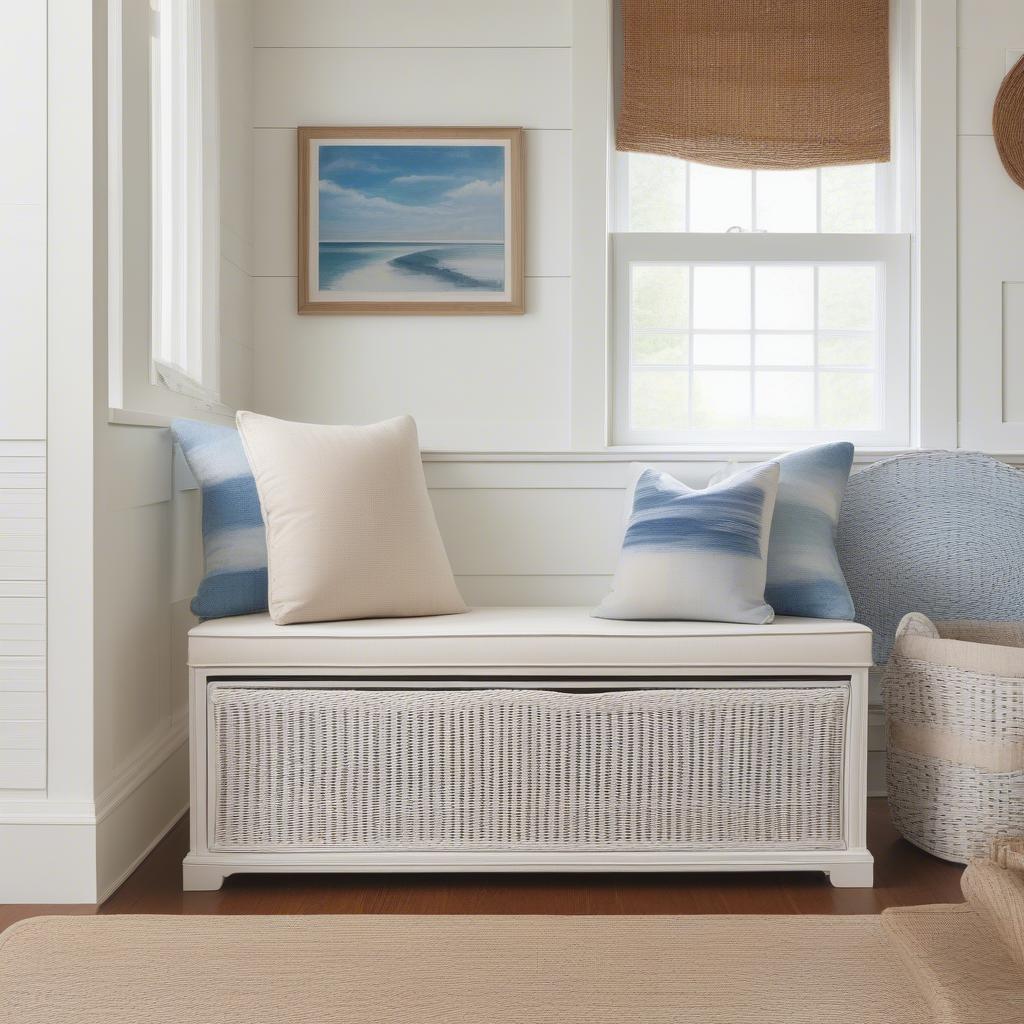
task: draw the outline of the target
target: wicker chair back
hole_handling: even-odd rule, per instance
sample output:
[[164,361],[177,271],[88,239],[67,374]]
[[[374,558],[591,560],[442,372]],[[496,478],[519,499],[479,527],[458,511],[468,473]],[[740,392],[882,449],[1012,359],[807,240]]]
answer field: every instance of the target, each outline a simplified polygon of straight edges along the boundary
[[841,510],[836,547],[856,608],[856,620],[874,630],[874,661],[880,665],[888,659],[897,625],[906,612],[920,611],[934,620],[983,620],[1007,622],[1024,620],[1024,473],[979,453],[932,451],[893,457],[852,475]]

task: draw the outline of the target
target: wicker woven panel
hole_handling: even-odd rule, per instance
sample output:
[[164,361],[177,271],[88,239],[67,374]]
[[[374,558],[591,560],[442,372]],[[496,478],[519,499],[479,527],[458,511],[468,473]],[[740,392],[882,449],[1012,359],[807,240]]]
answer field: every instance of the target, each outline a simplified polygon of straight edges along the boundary
[[214,847],[221,850],[340,849],[804,849],[843,848],[841,801],[847,690],[843,687],[789,689],[684,689],[585,694],[509,690],[429,692],[220,688],[213,692]]
[[893,823],[902,834],[917,846],[943,859],[964,863],[974,857],[986,856],[995,837],[1024,834],[1024,772],[991,773],[971,767],[945,762],[890,748],[887,757],[887,777],[888,801]]
[[1021,127],[1024,116],[1024,57],[1022,57],[1007,74],[1002,83],[996,98],[993,111],[993,134],[998,153],[1007,173],[1018,186],[1024,189],[1024,132]]
[[940,667],[896,653],[890,662],[883,682],[883,697],[888,720],[948,730],[973,740],[1010,742],[1024,740],[1024,682],[947,666]]
[[[1024,743],[1024,679],[1019,675],[1015,647],[1008,657],[987,658],[985,644],[925,638],[933,625],[921,615],[913,615],[904,620],[885,671],[882,687],[888,722],[887,765],[889,804],[894,824],[908,840],[938,856],[960,863],[987,854],[992,838],[1024,834],[1024,772],[1021,768]],[[1013,639],[1020,629],[1016,623],[1001,629],[994,623],[988,633],[997,640]],[[955,649],[945,664],[925,646],[921,657],[910,657],[908,650],[921,655],[923,645]],[[991,668],[1001,665],[1015,675],[995,675]],[[968,623],[959,626],[976,637],[979,631]],[[973,659],[982,669],[968,667]]]
[[679,157],[707,164],[745,168],[800,168],[889,160],[889,0],[775,0],[753,4],[750,0],[622,0],[622,93],[616,135],[617,149]]
[[889,656],[897,625],[906,613],[916,611],[938,620],[1022,621],[1024,612],[1024,473],[983,455],[973,453],[923,452],[884,460],[851,477],[841,509],[836,548],[856,609],[856,620],[872,628],[874,660],[881,665]]

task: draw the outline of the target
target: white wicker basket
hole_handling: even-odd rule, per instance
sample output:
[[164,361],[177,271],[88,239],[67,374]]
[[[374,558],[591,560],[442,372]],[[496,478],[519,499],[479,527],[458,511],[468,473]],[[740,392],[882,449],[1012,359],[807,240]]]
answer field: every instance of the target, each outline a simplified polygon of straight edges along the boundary
[[842,799],[848,692],[845,686],[679,689],[578,693],[533,690],[395,691],[247,688],[237,685],[212,689],[212,849],[224,851],[342,850],[748,850],[837,850],[845,848]]
[[882,685],[888,723],[888,798],[894,824],[907,840],[939,857],[961,863],[986,855],[995,837],[1024,834],[1024,623],[954,622],[936,624],[916,612],[902,619]]

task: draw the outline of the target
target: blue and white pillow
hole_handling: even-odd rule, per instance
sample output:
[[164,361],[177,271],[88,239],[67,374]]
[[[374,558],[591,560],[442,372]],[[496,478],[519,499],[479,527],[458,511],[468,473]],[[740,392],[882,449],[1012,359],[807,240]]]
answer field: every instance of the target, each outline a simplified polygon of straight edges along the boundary
[[612,589],[593,615],[611,619],[670,620],[703,620],[761,624],[773,621],[774,611],[765,600],[768,540],[779,477],[778,464],[761,465],[701,491],[692,489],[668,474],[644,466],[627,497],[630,512]]
[[854,605],[835,551],[835,536],[841,502],[851,470],[854,447],[849,441],[818,445],[784,455],[774,460],[780,470],[778,492],[769,543],[766,598],[778,614],[830,619],[849,620],[855,616]]
[[787,454],[775,460],[780,468],[779,489],[769,543],[766,598],[779,614],[845,620],[853,619],[855,610],[835,549],[835,538],[840,506],[852,466],[854,446],[847,441],[820,445]]
[[237,430],[203,422],[179,419],[172,422],[172,432],[201,491],[205,574],[191,603],[191,611],[202,620],[267,611],[268,601],[266,536],[255,482]]

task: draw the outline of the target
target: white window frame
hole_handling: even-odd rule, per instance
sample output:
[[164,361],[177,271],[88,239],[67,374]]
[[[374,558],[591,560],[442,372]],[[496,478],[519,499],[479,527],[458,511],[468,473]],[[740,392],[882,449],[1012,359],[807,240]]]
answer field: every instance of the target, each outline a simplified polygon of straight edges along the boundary
[[[875,165],[875,201],[877,225],[874,233],[899,231],[902,220],[900,206],[903,189],[901,185],[902,170],[898,158],[896,152],[891,163]],[[613,171],[614,193],[611,211],[614,233],[628,233],[629,189],[629,153],[617,151],[613,153]],[[687,161],[685,165],[685,185],[687,234],[700,234],[689,230],[691,210],[690,200],[691,190],[691,162]],[[816,172],[817,206],[816,210],[817,228],[819,232],[822,218],[821,199],[821,167]],[[756,170],[752,179],[750,206],[751,224],[755,224],[757,207]],[[741,230],[737,227],[734,231],[745,234],[764,233],[763,229]]]
[[[906,448],[916,440],[913,422],[915,382],[911,371],[915,275],[911,229],[917,223],[914,73],[916,40],[915,5],[911,0],[892,0],[890,60],[893,160],[876,174],[877,225],[887,233],[839,234],[797,234],[750,231],[722,233],[624,232],[628,215],[628,154],[612,151],[610,161],[609,344],[607,410],[608,447],[656,447],[682,451],[706,448],[725,450],[757,450],[842,437],[867,448]],[[664,432],[634,430],[629,423],[630,376],[629,264],[643,261],[689,263],[755,263],[759,261],[831,263],[870,263],[883,267],[885,300],[878,324],[881,362],[878,366],[880,428],[843,431],[692,430]]]
[[[910,442],[910,236],[901,234],[860,234],[838,235],[737,233],[710,234],[658,233],[616,233],[612,239],[612,320],[613,348],[611,422],[613,444],[633,446],[769,447],[845,438],[870,447],[902,447]],[[879,364],[874,367],[880,424],[875,430],[825,430],[689,429],[681,432],[642,430],[630,426],[630,361],[631,269],[634,265],[666,263],[705,264],[756,264],[773,262],[791,264],[871,264],[881,268],[884,300],[876,311]]]
[[151,382],[202,402],[219,403],[218,273],[219,225],[210,215],[210,192],[219,187],[210,150],[217,133],[204,131],[212,108],[208,95],[215,80],[211,61],[213,20],[205,0],[152,0],[151,83]]

